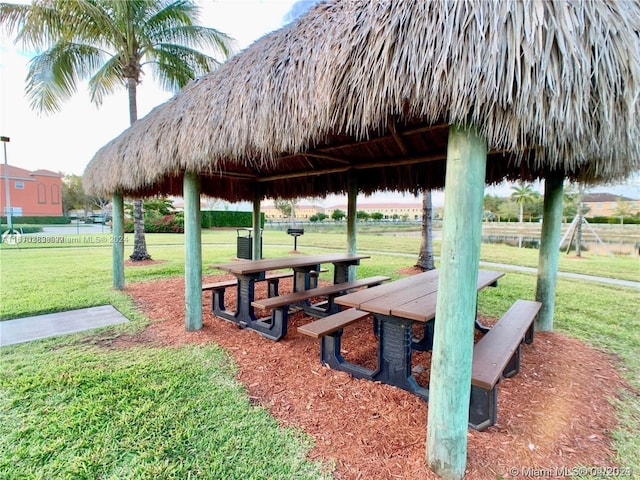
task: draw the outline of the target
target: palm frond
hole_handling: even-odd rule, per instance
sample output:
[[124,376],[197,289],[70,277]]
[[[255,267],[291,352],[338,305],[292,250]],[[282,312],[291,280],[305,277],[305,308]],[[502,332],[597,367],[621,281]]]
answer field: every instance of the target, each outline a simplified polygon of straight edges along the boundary
[[21,43],[26,49],[43,49],[65,35],[65,22],[61,11],[56,8],[55,2],[44,2],[40,1],[29,5],[22,5],[4,4],[0,5],[0,18],[7,31],[16,33],[15,41]]
[[27,77],[26,92],[32,107],[39,112],[52,112],[59,111],[62,102],[70,98],[72,94],[76,92],[76,86],[79,80],[86,78],[94,71],[103,59],[103,52],[91,46],[75,44],[67,42],[59,42],[32,59]]
[[177,0],[170,2],[161,2],[158,9],[151,15],[147,18],[145,22],[147,30],[151,32],[179,26],[183,25],[188,26],[197,23],[199,16],[200,8],[190,0]]
[[163,88],[173,90],[177,90],[185,86],[188,82],[217,68],[220,64],[216,59],[193,49],[173,44],[160,44],[157,49],[153,51],[148,64],[151,68],[156,80],[162,84]]
[[186,25],[158,31],[149,36],[149,40],[155,44],[162,43],[171,43],[198,48],[206,48],[211,49],[213,55],[226,59],[236,52],[236,42],[232,37],[221,31],[213,28],[195,25]]
[[101,66],[93,75],[89,81],[89,88],[91,101],[98,106],[102,105],[103,100],[105,96],[113,92],[119,87],[124,87],[122,67],[122,58],[116,55],[112,57]]
[[18,5],[6,3],[0,3],[0,24],[6,33],[12,33],[21,29],[25,22],[29,14],[30,6],[26,5]]

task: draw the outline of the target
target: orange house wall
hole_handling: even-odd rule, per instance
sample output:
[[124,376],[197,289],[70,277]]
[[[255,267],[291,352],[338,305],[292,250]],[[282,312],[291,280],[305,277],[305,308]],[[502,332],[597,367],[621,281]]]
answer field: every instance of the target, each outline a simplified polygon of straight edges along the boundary
[[[30,179],[22,179],[10,178],[10,203],[13,208],[18,207],[22,207],[22,216],[62,216],[63,212],[62,203],[62,183],[60,178],[54,177],[35,175],[31,175]],[[0,178],[0,211],[4,216],[6,201],[5,186],[5,182],[4,178]],[[24,185],[24,189],[15,189],[16,182],[22,182]]]

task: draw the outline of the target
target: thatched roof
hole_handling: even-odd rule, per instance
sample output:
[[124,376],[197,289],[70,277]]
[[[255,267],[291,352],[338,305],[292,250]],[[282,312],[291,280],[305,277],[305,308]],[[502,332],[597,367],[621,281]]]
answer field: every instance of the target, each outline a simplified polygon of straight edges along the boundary
[[640,5],[639,1],[475,2],[451,1],[332,1],[320,4],[296,22],[262,38],[215,71],[195,81],[100,150],[85,171],[85,185],[90,191],[105,195],[117,190],[127,194],[182,193],[182,172],[188,170],[203,173],[202,193],[231,200],[252,199],[257,187],[264,196],[302,196],[345,191],[350,174],[356,177],[361,192],[443,187],[448,123],[474,125],[489,142],[487,182],[539,178],[548,169],[561,169],[570,178],[592,182],[621,179],[640,168]]

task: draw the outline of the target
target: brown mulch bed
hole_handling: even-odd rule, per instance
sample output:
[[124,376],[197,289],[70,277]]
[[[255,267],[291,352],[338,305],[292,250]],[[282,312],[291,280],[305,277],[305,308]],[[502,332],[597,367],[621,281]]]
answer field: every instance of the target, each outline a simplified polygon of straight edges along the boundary
[[[297,333],[296,327],[313,319],[300,313],[290,316],[288,335],[282,341],[274,342],[212,315],[210,294],[204,295],[204,327],[196,332],[186,332],[184,325],[184,284],[182,278],[129,285],[126,290],[152,322],[140,335],[119,337],[110,345],[125,348],[130,345],[147,344],[171,345],[214,342],[226,349],[239,365],[239,379],[246,387],[252,402],[265,406],[282,425],[301,428],[315,439],[315,446],[309,455],[310,459],[335,462],[334,478],[342,479],[437,479],[425,464],[426,424],[428,403],[401,389],[364,380],[322,366],[319,360],[319,342]],[[502,380],[499,390],[497,424],[484,432],[468,431],[467,478],[480,479],[510,478],[510,467],[543,468],[614,465],[610,433],[617,425],[610,400],[624,384],[608,356],[560,333],[538,333],[532,345],[524,345],[521,370],[514,378]],[[373,367],[376,361],[376,350],[370,321],[365,320],[344,330],[343,355],[347,360]],[[415,376],[422,386],[428,383],[430,352],[414,354],[414,370],[425,370]],[[234,304],[235,291],[229,288],[225,294],[229,306]],[[265,284],[257,284],[256,297],[265,296]],[[290,279],[281,281],[281,291],[291,291]],[[226,276],[208,276],[206,282],[230,278]],[[494,319],[483,318],[489,325]]]
[[167,261],[165,260],[148,260],[134,261],[129,259],[125,261],[125,266],[129,267],[144,266],[159,264],[164,263]]

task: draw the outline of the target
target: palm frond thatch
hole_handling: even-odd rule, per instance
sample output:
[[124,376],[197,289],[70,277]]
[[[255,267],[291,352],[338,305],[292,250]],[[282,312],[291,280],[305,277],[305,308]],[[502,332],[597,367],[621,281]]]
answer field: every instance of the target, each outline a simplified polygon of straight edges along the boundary
[[182,171],[196,171],[203,175],[203,193],[231,200],[252,199],[256,188],[265,196],[300,196],[346,191],[349,176],[356,176],[360,190],[368,193],[378,189],[415,191],[443,186],[448,124],[461,123],[473,126],[488,139],[489,153],[487,182],[498,182],[504,179],[530,180],[541,177],[547,169],[561,169],[569,178],[592,182],[620,179],[640,169],[640,2],[566,1],[519,2],[449,1],[417,2],[336,0],[320,4],[296,22],[260,39],[214,72],[195,81],[100,150],[85,171],[85,185],[90,191],[104,195],[116,191],[131,194],[180,193]]

